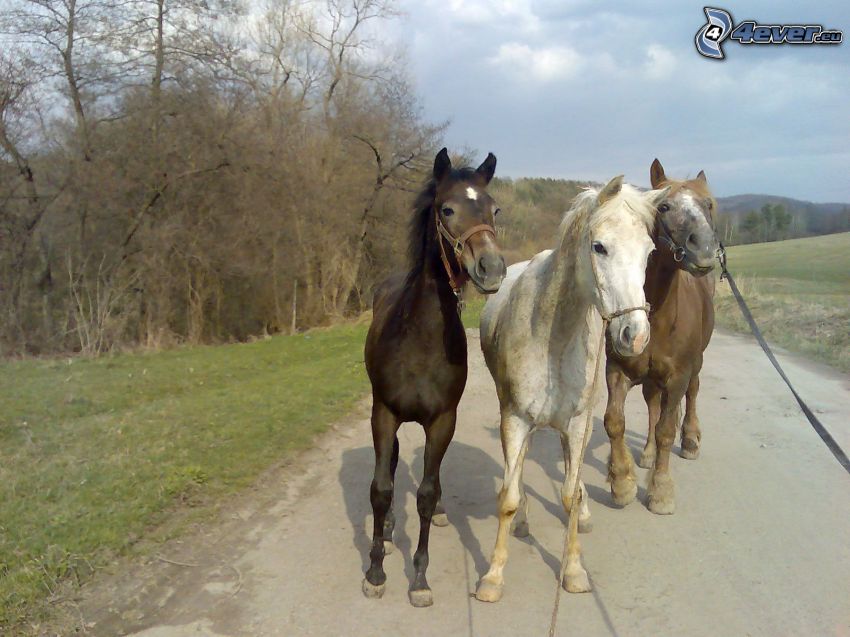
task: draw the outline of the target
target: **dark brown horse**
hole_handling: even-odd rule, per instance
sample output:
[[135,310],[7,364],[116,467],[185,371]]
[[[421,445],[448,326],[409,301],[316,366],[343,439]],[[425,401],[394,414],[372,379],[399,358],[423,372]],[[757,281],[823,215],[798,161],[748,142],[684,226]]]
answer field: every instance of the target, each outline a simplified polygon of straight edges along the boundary
[[496,157],[490,153],[478,169],[453,169],[445,147],[435,158],[433,176],[415,202],[415,213],[410,230],[409,244],[410,272],[390,277],[376,290],[373,305],[373,320],[366,340],[365,361],[373,391],[372,429],[376,463],[370,494],[374,517],[373,543],[370,553],[371,564],[362,585],[366,597],[382,597],[385,585],[384,556],[391,543],[395,520],[392,512],[393,484],[399,451],[397,431],[403,421],[418,421],[425,429],[424,475],[417,493],[417,508],[420,518],[420,537],[414,557],[415,576],[408,593],[412,606],[431,606],[433,597],[426,578],[430,524],[441,495],[439,467],[454,433],[457,407],[467,380],[467,349],[465,333],[459,314],[457,292],[467,277],[484,294],[497,291],[507,270],[495,240],[494,217],[499,210],[485,190],[496,170]]
[[641,383],[649,414],[649,431],[640,466],[652,469],[648,487],[648,508],[657,514],[669,514],[674,512],[674,489],[669,467],[669,458],[678,422],[680,400],[686,395],[686,412],[682,428],[681,456],[692,459],[698,456],[701,435],[696,412],[696,399],[704,351],[708,344],[714,327],[713,295],[715,282],[713,276],[704,276],[712,271],[719,246],[714,230],[716,203],[707,185],[705,174],[701,170],[694,180],[676,181],[667,178],[660,162],[655,158],[650,170],[652,189],[671,186],[670,195],[659,205],[655,236],[656,249],[646,266],[645,297],[650,306],[650,343],[641,355],[628,358],[618,355],[608,342],[606,376],[609,396],[604,422],[611,444],[608,476],[614,501],[621,506],[635,499],[637,491],[632,458],[624,441],[624,401],[630,388]]

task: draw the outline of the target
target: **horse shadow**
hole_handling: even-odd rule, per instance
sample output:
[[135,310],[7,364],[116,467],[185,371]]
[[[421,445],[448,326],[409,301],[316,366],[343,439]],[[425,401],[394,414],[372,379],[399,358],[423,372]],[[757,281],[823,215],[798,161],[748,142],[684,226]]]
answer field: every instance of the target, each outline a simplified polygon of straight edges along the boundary
[[[462,544],[471,557],[479,578],[487,572],[490,564],[471,525],[472,520],[496,519],[497,515],[497,496],[504,474],[503,463],[479,448],[456,440],[451,443],[441,466],[442,499],[451,525],[456,529]],[[369,568],[372,528],[366,524],[372,514],[369,493],[374,467],[374,450],[370,445],[343,451],[339,478],[347,514],[352,527],[353,543],[360,557],[362,572]],[[567,518],[561,503],[560,488],[564,480],[563,454],[557,432],[545,428],[534,433],[526,458],[540,466],[553,485],[551,494],[544,494],[531,485],[525,484],[526,495],[538,501],[546,512],[564,522]],[[393,509],[397,519],[393,542],[404,557],[404,571],[410,582],[414,577],[413,554],[418,538],[411,538],[406,532],[407,508],[401,504],[412,494],[414,498],[423,472],[424,445],[417,444],[412,462],[408,463],[401,457],[396,471]],[[593,418],[593,429],[584,460],[587,465],[607,476],[608,439],[601,418]],[[556,576],[560,568],[560,559],[545,548],[534,538],[533,532],[518,540],[534,547]],[[618,509],[608,489],[585,483],[590,499],[607,508]],[[633,454],[639,454],[646,440],[645,436],[626,430],[627,443]],[[498,424],[486,427],[488,434],[499,437]],[[646,494],[644,486],[638,485],[638,498],[643,500]],[[603,454],[594,453],[603,448]],[[596,455],[605,456],[605,461]]]
[[[486,573],[489,563],[471,526],[471,520],[480,520],[497,517],[493,484],[496,479],[500,485],[503,474],[503,466],[479,448],[454,440],[446,453],[441,468],[442,501],[450,522],[457,532],[463,546],[472,558],[479,577]],[[352,527],[353,542],[361,558],[361,567],[364,571],[368,568],[372,537],[371,525],[367,529],[367,521],[372,515],[369,493],[374,467],[374,451],[371,445],[344,451],[339,476],[347,514]],[[393,542],[396,548],[404,557],[404,571],[410,582],[414,577],[413,554],[418,538],[411,538],[405,530],[409,515],[403,503],[412,493],[414,498],[424,470],[424,444],[415,448],[413,461],[409,464],[400,457],[395,477],[393,508],[396,518]],[[431,533],[440,533],[442,529],[432,527]]]

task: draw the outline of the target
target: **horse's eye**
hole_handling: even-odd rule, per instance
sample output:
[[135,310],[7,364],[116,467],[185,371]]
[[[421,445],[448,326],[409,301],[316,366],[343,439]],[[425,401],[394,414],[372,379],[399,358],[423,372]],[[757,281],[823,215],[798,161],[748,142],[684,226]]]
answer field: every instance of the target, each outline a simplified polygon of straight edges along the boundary
[[670,210],[670,206],[666,203],[663,203],[659,205],[658,210],[659,212],[664,213],[665,213]]
[[443,215],[446,216],[450,216],[454,214],[454,210],[453,209],[448,207],[444,207],[442,210]]
[[707,202],[707,206],[709,210],[712,210],[714,206],[713,201],[709,200]]
[[606,249],[602,243],[595,241],[592,245],[593,250],[598,254],[603,255],[607,255],[608,253]]

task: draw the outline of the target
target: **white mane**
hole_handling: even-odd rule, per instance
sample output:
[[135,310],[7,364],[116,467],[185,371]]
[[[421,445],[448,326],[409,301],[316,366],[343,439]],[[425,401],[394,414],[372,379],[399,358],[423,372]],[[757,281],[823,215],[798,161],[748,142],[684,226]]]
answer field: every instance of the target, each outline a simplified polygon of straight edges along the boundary
[[619,214],[620,207],[625,206],[636,213],[646,225],[647,229],[651,231],[655,222],[655,211],[642,196],[642,192],[629,184],[623,183],[619,193],[601,206],[597,206],[597,198],[601,189],[590,187],[586,188],[574,198],[571,208],[564,214],[559,229],[560,240],[564,240],[570,227],[577,224],[583,229],[588,227],[591,231],[604,224],[615,214]]

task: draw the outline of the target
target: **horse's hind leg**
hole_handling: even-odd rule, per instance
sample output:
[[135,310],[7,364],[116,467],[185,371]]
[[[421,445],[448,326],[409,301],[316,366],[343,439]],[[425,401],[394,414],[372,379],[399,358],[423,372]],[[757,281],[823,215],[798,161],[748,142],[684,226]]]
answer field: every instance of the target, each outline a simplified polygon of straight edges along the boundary
[[[528,502],[524,486],[523,473],[524,463],[521,464],[520,470],[520,474],[518,483],[520,496],[520,502],[514,519],[512,525],[512,532],[515,537],[523,538],[528,536],[530,531],[528,521]],[[527,449],[531,447],[533,433],[529,433],[526,444]]]
[[681,441],[681,457],[687,459],[696,459],[699,455],[701,435],[697,414],[696,403],[697,396],[699,389],[699,376],[697,372],[691,377],[686,394],[686,408],[685,415],[682,426]]
[[501,598],[504,583],[503,571],[508,555],[507,544],[510,527],[521,501],[520,484],[522,468],[527,447],[530,428],[524,420],[516,416],[502,413],[501,434],[505,463],[505,475],[503,485],[498,497],[499,517],[497,536],[488,571],[479,583],[476,592],[476,598],[481,601],[496,602]]
[[386,577],[383,567],[385,552],[385,530],[386,518],[392,504],[393,488],[393,474],[391,470],[393,462],[393,448],[397,445],[396,432],[400,423],[385,405],[375,398],[373,404],[371,423],[376,460],[373,480],[370,489],[370,496],[373,512],[373,539],[370,554],[371,563],[361,586],[366,597],[380,598],[384,593]]
[[432,523],[434,526],[443,527],[448,526],[449,522],[446,512],[441,499],[436,502],[434,513],[432,517]]
[[606,375],[608,390],[608,401],[604,418],[604,425],[610,441],[611,449],[608,465],[608,479],[615,504],[625,506],[635,499],[637,492],[637,487],[633,462],[631,454],[625,442],[625,423],[624,404],[630,383],[624,374],[616,369],[610,369]]
[[646,469],[650,469],[654,466],[657,454],[656,443],[656,426],[659,420],[661,412],[661,388],[650,380],[646,380],[643,384],[642,389],[643,394],[648,410],[648,430],[645,447],[638,462],[639,466]]
[[414,556],[414,580],[409,591],[409,600],[414,607],[423,607],[433,605],[433,595],[425,577],[429,561],[429,554],[428,550],[430,529],[436,505],[441,495],[441,489],[439,472],[442,459],[454,433],[457,412],[451,411],[440,415],[425,427],[426,437],[423,478],[417,493],[417,508],[420,519],[420,530],[418,546]]
[[[394,551],[393,534],[396,521],[393,508],[393,497],[386,515],[383,528],[383,535],[385,555],[389,555]],[[390,464],[390,475],[393,486],[399,457],[399,444],[397,436],[395,434]]]

